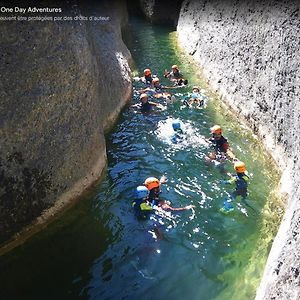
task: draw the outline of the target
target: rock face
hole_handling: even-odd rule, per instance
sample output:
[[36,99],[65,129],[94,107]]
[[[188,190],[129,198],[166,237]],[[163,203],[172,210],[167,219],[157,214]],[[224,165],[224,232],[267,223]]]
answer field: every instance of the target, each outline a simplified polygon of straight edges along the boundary
[[166,0],[162,1],[152,0],[149,1],[145,0],[139,0],[139,5],[141,10],[144,15],[150,22],[158,24],[167,24],[172,25],[176,27],[178,21],[178,17],[181,5],[181,4],[183,0]]
[[285,215],[271,250],[261,285],[257,293],[256,299],[281,299],[300,299],[300,293],[300,200],[300,179],[298,172],[300,166],[299,159],[300,141],[298,131],[300,124],[299,86],[300,70],[300,47],[299,4],[295,1],[260,1],[225,1],[220,0],[210,1],[187,0],[183,2],[177,27],[180,43],[199,64],[209,82],[227,103],[233,109],[250,124],[254,132],[259,136],[282,170],[283,174],[281,182],[282,191],[288,193],[288,203]]
[[[130,54],[122,40],[121,27],[126,20],[126,8],[121,1],[103,1],[97,6],[72,2],[64,6],[60,2],[48,4],[46,0],[42,7],[62,7],[63,11],[62,16],[71,16],[73,21],[8,21],[0,23],[0,51],[1,55],[0,76],[0,243],[6,241],[15,233],[38,217],[44,209],[51,207],[55,204],[63,206],[79,194],[100,176],[106,164],[106,152],[104,134],[112,125],[121,110],[129,99],[131,94],[131,82],[128,61]],[[105,20],[81,21],[75,16],[109,17]]]

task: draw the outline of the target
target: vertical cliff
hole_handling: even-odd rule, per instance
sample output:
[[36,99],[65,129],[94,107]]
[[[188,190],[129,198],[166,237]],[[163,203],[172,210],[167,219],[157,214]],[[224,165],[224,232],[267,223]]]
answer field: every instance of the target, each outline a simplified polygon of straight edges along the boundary
[[299,280],[300,265],[299,261],[300,253],[299,225],[300,211],[300,180],[298,175],[299,165],[299,142],[298,128],[300,124],[299,86],[300,68],[300,47],[299,4],[295,1],[266,1],[262,2],[254,1],[207,1],[185,0],[182,5],[177,28],[180,43],[194,59],[198,62],[210,84],[221,96],[224,101],[242,118],[248,122],[255,133],[259,136],[282,170],[282,191],[288,193],[288,203],[284,218],[274,242],[267,264],[262,282],[255,299],[299,299],[300,295]]
[[[131,92],[130,70],[128,64],[130,53],[122,41],[121,28],[126,23],[127,13],[123,1],[101,1],[97,4],[72,1],[65,3],[44,1],[39,3],[39,7],[61,7],[63,11],[59,14],[26,14],[26,16],[50,16],[57,15],[72,17],[72,21],[5,21],[0,23],[0,51],[1,55],[0,76],[0,243],[5,241],[41,214],[43,210],[56,205],[64,206],[73,198],[77,196],[94,181],[99,178],[106,163],[106,152],[104,134],[112,125],[122,108],[130,98]],[[92,21],[79,20],[83,16],[92,16]]]

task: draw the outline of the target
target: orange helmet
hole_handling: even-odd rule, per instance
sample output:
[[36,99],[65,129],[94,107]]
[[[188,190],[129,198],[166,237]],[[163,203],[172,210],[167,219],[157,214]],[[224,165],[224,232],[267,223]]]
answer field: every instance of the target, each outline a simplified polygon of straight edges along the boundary
[[153,78],[152,82],[155,83],[160,81],[158,77],[154,77],[156,78]]
[[171,69],[172,68],[173,69],[177,69],[178,70],[179,69],[177,65],[172,65]]
[[220,134],[222,134],[222,130],[220,126],[219,125],[215,125],[210,129],[211,131],[211,133]]
[[159,179],[158,179],[154,177],[150,177],[146,179],[144,183],[145,187],[146,186],[149,191],[153,189],[153,188],[157,188],[160,187],[160,183]]
[[234,163],[234,168],[237,173],[244,173],[246,170],[245,162],[244,164],[242,161],[238,161]]
[[148,95],[146,93],[142,93],[140,96],[140,100],[144,98],[148,98]]
[[144,70],[144,75],[146,76],[150,76],[151,74],[151,70],[148,68]]

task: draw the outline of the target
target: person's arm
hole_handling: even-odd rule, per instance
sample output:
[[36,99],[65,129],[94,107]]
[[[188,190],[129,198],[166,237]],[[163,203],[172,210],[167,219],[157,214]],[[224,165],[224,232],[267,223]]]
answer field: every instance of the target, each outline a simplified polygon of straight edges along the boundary
[[165,202],[167,201],[162,201],[164,202],[160,204],[160,207],[164,210],[179,211],[187,210],[191,209],[195,207],[194,205],[189,205],[184,207],[180,207],[176,208],[171,206],[167,203]]
[[235,155],[231,149],[229,147],[226,152],[226,155],[233,161],[237,160],[237,159]]
[[236,158],[235,154],[234,154],[229,145],[227,141],[225,144],[224,142],[223,149],[224,149],[227,156],[229,158],[232,160],[235,160]]
[[170,72],[168,72],[165,68],[164,73],[164,77],[167,78],[170,76]]
[[237,178],[231,174],[229,173],[226,174],[230,177],[228,180],[224,180],[223,183],[226,184],[232,184],[236,182]]
[[149,104],[158,107],[156,108],[164,109],[164,106],[162,104],[153,102],[151,101],[149,101]]
[[180,86],[175,85],[171,86],[162,86],[163,89],[177,89],[182,87]]
[[129,108],[140,108],[141,106],[141,104],[140,103],[136,103],[130,106],[132,107]]
[[147,93],[145,92],[150,91],[150,89],[148,86],[147,88],[138,90],[139,93]]

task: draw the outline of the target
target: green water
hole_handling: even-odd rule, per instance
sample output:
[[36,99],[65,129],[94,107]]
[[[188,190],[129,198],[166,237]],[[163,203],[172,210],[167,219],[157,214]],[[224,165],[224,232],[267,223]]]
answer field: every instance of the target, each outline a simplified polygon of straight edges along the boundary
[[[176,102],[167,104],[167,110],[145,116],[131,108],[125,110],[111,135],[107,139],[108,169],[104,180],[93,187],[88,195],[44,230],[11,252],[0,258],[0,299],[205,299],[231,300],[254,299],[269,249],[279,221],[276,199],[273,195],[278,182],[278,176],[275,167],[255,138],[229,113],[225,111],[212,93],[206,92],[209,99],[207,108],[202,110],[188,109],[181,104],[181,100],[190,88],[176,90]],[[132,34],[127,40],[136,65],[136,73],[141,73],[144,68],[149,67],[159,75],[174,63],[178,64],[188,80],[207,90],[198,73],[197,68],[177,47],[176,34],[163,27],[153,26],[134,19],[131,23]],[[210,127],[216,123],[220,124],[236,155],[245,162],[251,177],[248,202],[251,207],[240,204],[232,214],[224,215],[219,212],[224,199],[233,188],[219,184],[226,176],[219,167],[205,165],[203,157],[210,150],[202,144],[202,136],[208,136]],[[130,202],[134,199],[134,188],[150,176],[160,177],[163,173],[169,178],[168,183],[162,187],[162,197],[172,202],[173,206],[196,205],[195,211],[183,211],[166,217],[154,216],[150,221],[140,222],[135,219]],[[174,144],[169,140],[172,134],[171,123],[174,118],[182,122],[186,138],[180,143]],[[231,163],[226,163],[225,170],[233,172]]]

